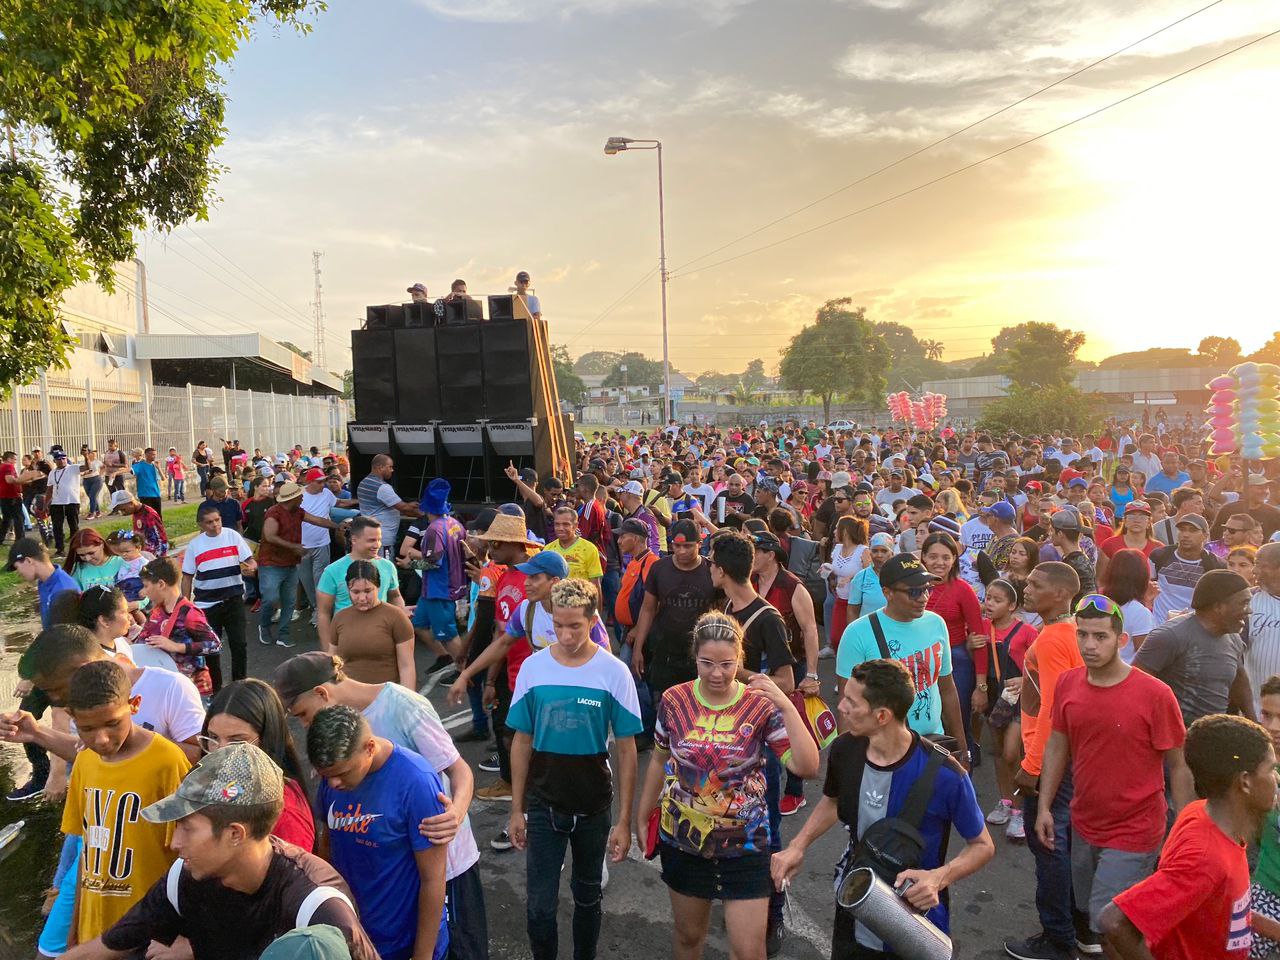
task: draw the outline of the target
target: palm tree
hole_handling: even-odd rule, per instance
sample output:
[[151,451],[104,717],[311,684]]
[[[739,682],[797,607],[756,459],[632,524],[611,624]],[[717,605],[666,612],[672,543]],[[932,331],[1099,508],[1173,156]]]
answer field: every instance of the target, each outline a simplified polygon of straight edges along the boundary
[[920,345],[927,360],[940,360],[943,354],[944,346],[942,342],[934,340],[921,340]]

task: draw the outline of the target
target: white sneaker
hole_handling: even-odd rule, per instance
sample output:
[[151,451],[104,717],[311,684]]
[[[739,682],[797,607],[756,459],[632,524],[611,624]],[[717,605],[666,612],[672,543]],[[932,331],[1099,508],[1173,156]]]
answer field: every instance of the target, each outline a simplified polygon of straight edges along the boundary
[[836,655],[836,651],[828,644],[823,646],[822,646],[818,653],[818,659],[833,659]]
[[986,816],[986,823],[993,825],[1003,825],[1008,823],[1011,818],[1012,810],[1012,801],[1003,798]]
[[1005,831],[1007,839],[1015,841],[1025,841],[1026,837],[1024,823],[1024,818],[1023,811],[1015,808],[1011,812],[1009,820]]

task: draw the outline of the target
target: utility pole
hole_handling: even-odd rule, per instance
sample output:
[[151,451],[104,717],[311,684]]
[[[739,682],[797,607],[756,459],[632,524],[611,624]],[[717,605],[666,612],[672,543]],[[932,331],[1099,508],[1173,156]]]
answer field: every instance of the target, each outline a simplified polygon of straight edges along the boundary
[[321,266],[322,251],[313,251],[314,288],[312,305],[314,321],[314,345],[312,362],[323,369],[325,365],[325,350],[324,317],[322,301]]

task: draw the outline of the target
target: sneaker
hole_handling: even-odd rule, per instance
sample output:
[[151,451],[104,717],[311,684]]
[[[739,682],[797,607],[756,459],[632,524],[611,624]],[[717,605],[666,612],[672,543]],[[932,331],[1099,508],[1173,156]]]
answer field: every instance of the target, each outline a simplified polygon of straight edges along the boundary
[[499,852],[505,852],[513,849],[513,843],[510,838],[508,831],[505,829],[490,841],[490,848]]
[[292,648],[296,645],[295,642],[286,638],[280,638],[275,641],[275,645],[287,649]]
[[785,935],[785,925],[781,922],[769,925],[766,936],[766,956],[771,958],[776,956],[781,952]]
[[490,736],[489,730],[479,731],[473,729],[457,736],[453,738],[455,743],[461,743],[484,742],[488,740]]
[[292,614],[291,618],[291,622],[295,622],[299,620],[303,615],[302,611],[295,609]]
[[1072,951],[1069,947],[1060,945],[1051,940],[1046,934],[1041,933],[1024,940],[1012,941],[1006,941],[1004,945],[1006,954],[1018,960],[1074,960]]
[[511,787],[505,780],[497,779],[489,786],[475,791],[474,798],[492,802],[501,801],[509,802],[512,800]]
[[793,815],[807,805],[805,798],[801,796],[784,795],[780,800],[779,804],[781,816],[785,817]]
[[1076,948],[1079,953],[1087,955],[1102,955],[1103,951],[1100,936],[1092,931],[1086,915],[1077,913],[1074,918],[1076,933]]
[[436,674],[456,665],[452,657],[447,655],[440,655],[426,671],[428,675]]
[[1002,825],[1006,824],[1010,821],[1012,813],[1012,801],[1003,798],[986,816],[986,823],[993,825]]
[[260,643],[264,645],[270,645],[274,642],[270,635],[269,631],[266,628],[259,626],[258,631],[258,638]]
[[836,652],[829,644],[821,647],[818,653],[819,659],[831,659],[836,656]]
[[489,756],[478,764],[478,767],[481,771],[495,773],[500,772],[500,766],[499,757],[497,752],[492,752]]
[[1022,810],[1015,808],[1011,810],[1006,829],[1006,838],[1012,841],[1020,842],[1025,841],[1026,837],[1024,823],[1024,815]]
[[607,857],[602,863],[602,867],[601,888],[602,892],[607,888],[609,881],[609,873],[607,863],[608,862]]
[[262,600],[260,599],[255,600],[250,608],[250,613],[254,614],[258,614],[260,612],[262,605]]
[[29,779],[26,783],[10,792],[5,799],[10,801],[17,802],[33,800],[42,796],[44,791],[44,783],[38,783],[33,779]]
[[427,696],[440,685],[449,686],[460,676],[460,671],[450,659],[449,668],[438,670],[434,672],[429,671],[424,683],[418,691],[421,696]]

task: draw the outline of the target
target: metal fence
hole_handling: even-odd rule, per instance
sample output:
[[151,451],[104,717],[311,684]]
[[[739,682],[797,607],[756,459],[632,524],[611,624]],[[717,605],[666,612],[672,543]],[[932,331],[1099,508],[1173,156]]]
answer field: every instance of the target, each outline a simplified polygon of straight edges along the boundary
[[193,386],[165,387],[143,383],[140,391],[126,390],[108,382],[42,380],[14,390],[6,403],[0,405],[0,450],[25,451],[58,443],[74,454],[83,443],[104,451],[108,439],[115,438],[122,450],[151,446],[162,452],[173,446],[187,456],[202,439],[217,450],[221,438],[239,440],[244,449],[280,453],[296,444],[328,450],[344,446],[347,417],[346,402],[340,398],[310,397]]

